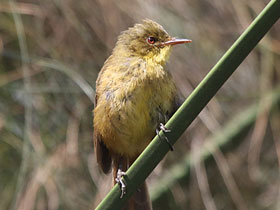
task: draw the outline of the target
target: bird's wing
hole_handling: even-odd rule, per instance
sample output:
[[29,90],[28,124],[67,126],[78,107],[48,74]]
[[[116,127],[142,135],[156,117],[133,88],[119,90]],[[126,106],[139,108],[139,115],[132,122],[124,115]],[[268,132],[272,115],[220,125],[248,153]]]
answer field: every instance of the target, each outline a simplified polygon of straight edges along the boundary
[[[103,142],[101,135],[94,129],[93,136],[94,145],[95,153],[97,160],[97,162],[100,167],[104,173],[108,173],[109,172],[111,168],[111,164],[112,160],[111,155],[109,151]],[[95,101],[95,107],[97,104],[97,96],[96,94]]]
[[[112,162],[112,158],[110,153],[108,149],[103,142],[102,137],[94,128],[93,135],[93,137],[95,153],[97,160],[97,162],[100,167],[104,173],[108,173],[110,171]],[[98,102],[98,92],[96,92],[95,99],[94,107],[96,107]],[[102,68],[99,74],[99,79],[100,77],[100,76],[103,72],[103,70]],[[98,85],[99,80],[98,78],[96,85]]]

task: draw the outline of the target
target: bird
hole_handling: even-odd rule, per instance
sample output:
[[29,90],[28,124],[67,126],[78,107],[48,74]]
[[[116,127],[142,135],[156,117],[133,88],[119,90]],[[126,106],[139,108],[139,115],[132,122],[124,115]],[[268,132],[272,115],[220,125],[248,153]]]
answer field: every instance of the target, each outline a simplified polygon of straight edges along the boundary
[[[179,44],[190,43],[191,39],[180,39],[170,36],[162,26],[156,22],[149,19],[145,19],[124,31],[119,35],[115,46],[111,54],[105,62],[98,75],[96,82],[96,93],[93,114],[93,130],[94,146],[97,163],[106,175],[112,170],[113,178],[113,184],[119,183],[121,187],[121,198],[125,193],[126,185],[121,179],[129,167],[147,146],[159,130],[168,131],[164,125],[178,108],[181,102],[180,95],[171,74],[165,67],[171,51],[172,46]],[[135,193],[123,209],[134,210],[151,210],[152,207],[148,192],[146,182]]]

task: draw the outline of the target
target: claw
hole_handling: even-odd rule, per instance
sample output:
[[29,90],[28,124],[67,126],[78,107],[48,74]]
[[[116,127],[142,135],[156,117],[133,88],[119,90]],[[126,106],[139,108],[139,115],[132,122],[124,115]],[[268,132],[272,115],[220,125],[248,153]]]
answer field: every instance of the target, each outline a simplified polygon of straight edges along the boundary
[[[163,123],[160,123],[159,125],[159,129],[163,131],[163,133],[167,133],[172,131],[168,129],[167,129]],[[169,146],[171,151],[175,150],[174,149],[168,138],[164,135],[164,138],[166,142],[167,142]],[[159,130],[157,129],[156,128],[156,132],[160,139],[162,139],[159,134]]]
[[164,124],[162,123],[160,123],[159,126],[160,130],[161,130],[166,133],[169,132],[171,132],[171,130],[166,128]]
[[120,169],[118,169],[117,174],[117,178],[116,176],[115,181],[119,184],[121,189],[121,193],[120,198],[122,198],[126,193],[126,184],[125,184],[123,179],[122,179],[125,174],[126,176],[126,173]]

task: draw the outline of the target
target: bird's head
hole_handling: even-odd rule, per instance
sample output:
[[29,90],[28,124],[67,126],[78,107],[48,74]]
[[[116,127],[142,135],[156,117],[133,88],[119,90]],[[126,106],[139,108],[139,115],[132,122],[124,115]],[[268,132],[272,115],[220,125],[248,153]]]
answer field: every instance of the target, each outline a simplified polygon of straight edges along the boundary
[[139,24],[133,25],[135,26],[127,30],[122,32],[122,34],[118,37],[118,41],[114,51],[115,54],[119,54],[118,56],[124,55],[127,56],[137,56],[142,58],[146,60],[152,60],[152,61],[163,65],[169,57],[171,46],[178,44],[188,43],[192,41],[188,39],[179,39],[172,37],[166,32],[162,26],[155,22],[151,20],[145,19]]

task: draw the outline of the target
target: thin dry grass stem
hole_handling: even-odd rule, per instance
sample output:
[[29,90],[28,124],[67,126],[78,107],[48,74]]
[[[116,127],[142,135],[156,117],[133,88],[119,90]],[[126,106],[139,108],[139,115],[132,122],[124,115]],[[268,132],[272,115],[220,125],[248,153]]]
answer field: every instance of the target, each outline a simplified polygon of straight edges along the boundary
[[[279,131],[280,125],[280,115],[279,113],[275,115],[271,118],[271,125],[273,138],[275,146],[277,156],[278,164],[278,168],[279,174],[280,174],[280,129]],[[278,197],[277,202],[278,210],[280,210],[280,183],[278,183]],[[280,178],[280,175],[278,174],[279,178]]]
[[[3,86],[4,86],[12,82],[14,82],[18,80],[22,80],[24,76],[23,77],[23,72],[22,68],[21,68],[8,72],[5,74],[1,74],[0,81],[0,87]],[[26,75],[27,76],[29,77],[34,76],[44,71],[43,69],[39,68],[34,68],[34,65],[32,68],[29,64],[29,70]]]
[[16,3],[12,0],[10,0],[9,3],[15,25],[20,51],[21,61],[23,76],[23,87],[25,92],[24,113],[24,131],[22,151],[22,160],[18,176],[15,194],[14,201],[14,205],[10,208],[14,209],[18,202],[19,202],[20,196],[24,187],[24,184],[28,170],[29,165],[30,147],[29,137],[32,132],[32,106],[31,101],[32,103],[32,97],[29,91],[32,89],[31,78],[27,75],[30,75],[30,71],[28,67],[29,61],[30,60],[27,46],[24,28],[22,20],[20,15],[16,13],[17,8]]
[[201,162],[197,164],[196,163],[195,168],[196,174],[201,195],[202,199],[206,209],[209,210],[217,210],[217,208],[214,200],[211,194],[207,177],[205,166],[203,162]]
[[67,130],[66,133],[66,142],[67,152],[68,154],[73,156],[73,158],[78,165],[78,152],[79,128],[82,116],[84,112],[86,107],[85,106],[80,100],[78,103],[77,101],[75,108],[74,108],[71,116],[69,117]]
[[208,181],[207,174],[204,163],[198,159],[200,157],[197,155],[201,144],[201,141],[197,141],[199,140],[197,138],[196,141],[193,141],[192,146],[192,154],[195,160],[195,164],[194,166],[196,174],[198,184],[202,200],[206,209],[209,210],[217,210],[217,208],[214,200],[211,194],[211,193]]
[[248,210],[247,206],[244,199],[243,198],[233,176],[230,168],[228,164],[226,159],[223,154],[218,148],[213,154],[215,160],[220,171],[224,181],[230,194],[232,199],[238,210]]
[[239,23],[241,27],[239,27],[239,32],[241,32],[246,28],[247,28],[252,21],[252,18],[249,11],[248,10],[247,3],[244,1],[232,1],[233,8],[236,14],[234,17],[235,18],[237,23]]
[[214,116],[211,112],[207,106],[200,114],[198,117],[201,119],[202,123],[206,126],[209,131],[211,131],[211,133],[214,133],[220,126],[217,120],[216,116]]
[[94,207],[96,207],[104,197],[110,190],[112,186],[113,181],[110,175],[109,175],[105,177],[104,177],[100,180],[101,181],[97,183],[97,188],[98,190],[96,195],[94,199]]
[[[1,141],[6,143],[8,145],[15,150],[19,152],[21,152],[22,148],[22,139],[17,136],[16,135],[12,133],[8,133],[8,134],[1,135]],[[2,120],[1,118],[1,114],[0,116],[0,127],[3,122],[3,126],[6,120],[4,118],[2,122],[1,121]],[[5,128],[6,129],[4,126],[3,128],[3,132]],[[1,126],[0,128],[0,133],[1,131]]]
[[98,169],[98,165],[96,159],[95,154],[92,153],[88,155],[87,161],[87,165],[91,178],[91,179],[95,185],[97,185],[102,177],[98,172],[101,172],[99,168]]
[[29,139],[32,146],[35,152],[39,157],[43,157],[46,153],[46,149],[38,129],[32,128],[32,132],[29,135]]
[[273,55],[278,55],[279,57],[280,53],[280,40],[278,40],[274,38],[271,37],[269,40],[266,38],[265,37],[261,43],[260,44],[262,48],[263,46],[266,50],[271,51],[271,53],[275,54]]
[[66,135],[66,139],[67,151],[70,155],[77,156],[78,150],[78,137],[79,125],[79,121],[76,117],[70,116],[68,123],[67,131]]
[[188,198],[187,198],[185,193],[182,187],[183,186],[177,185],[175,186],[177,187],[172,187],[171,190],[172,193],[174,198],[175,198],[176,202],[176,205],[181,206],[185,206],[186,202],[187,199],[188,201]]
[[261,172],[259,168],[259,161],[262,147],[267,128],[268,123],[269,119],[269,114],[272,104],[271,100],[264,100],[265,95],[268,90],[272,89],[271,83],[273,76],[274,65],[273,57],[272,53],[264,48],[261,48],[262,55],[260,72],[261,70],[260,87],[260,93],[261,99],[259,107],[261,109],[264,107],[265,112],[259,113],[251,138],[249,150],[248,155],[248,166],[249,174],[252,180],[256,180],[261,177]]
[[59,195],[57,187],[57,185],[52,178],[48,179],[47,179],[44,185],[44,187],[46,190],[46,192],[48,200],[47,205],[49,210],[58,210],[59,208],[59,203],[60,203],[59,199]]
[[[257,181],[261,176],[261,172],[259,168],[259,162],[261,149],[262,143],[263,142],[266,131],[268,120],[268,113],[269,107],[267,107],[266,112],[264,112],[260,113],[256,121],[254,129],[251,138],[250,145],[248,153],[248,171],[251,179]],[[260,106],[265,106],[262,102]]]
[[12,13],[16,13],[22,15],[31,15],[39,17],[43,16],[42,15],[42,11],[40,7],[38,5],[30,3],[16,2],[15,1],[13,7],[10,6],[10,5],[5,2],[1,2],[0,7],[0,12]]
[[214,129],[220,128],[220,126],[219,119],[223,117],[221,116],[224,116],[224,111],[223,113],[222,105],[217,98],[218,97],[213,97],[213,99],[211,101],[207,106],[208,110],[209,108],[209,113],[211,113],[212,117],[214,117],[216,122],[215,125],[218,126]]

